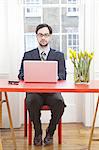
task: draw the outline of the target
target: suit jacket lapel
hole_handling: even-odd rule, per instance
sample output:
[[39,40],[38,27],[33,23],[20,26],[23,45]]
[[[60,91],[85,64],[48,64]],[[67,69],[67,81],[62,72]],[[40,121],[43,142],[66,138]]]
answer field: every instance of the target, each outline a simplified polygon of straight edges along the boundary
[[38,48],[34,50],[33,57],[35,60],[41,60]]
[[53,60],[54,56],[55,58],[55,53],[53,49],[52,51],[51,47],[47,57],[47,60]]

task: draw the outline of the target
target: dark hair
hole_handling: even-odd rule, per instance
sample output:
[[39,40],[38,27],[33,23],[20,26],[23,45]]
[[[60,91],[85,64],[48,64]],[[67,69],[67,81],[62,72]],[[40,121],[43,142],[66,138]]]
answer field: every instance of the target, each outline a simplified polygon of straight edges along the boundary
[[36,31],[35,31],[37,35],[38,30],[42,28],[47,27],[49,31],[50,34],[52,34],[52,30],[51,26],[50,26],[47,24],[40,24],[36,27]]

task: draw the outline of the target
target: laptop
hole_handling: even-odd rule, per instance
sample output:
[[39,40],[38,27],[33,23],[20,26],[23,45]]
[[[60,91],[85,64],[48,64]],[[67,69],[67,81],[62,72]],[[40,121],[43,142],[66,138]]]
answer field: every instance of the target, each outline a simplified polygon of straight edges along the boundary
[[25,60],[24,63],[24,82],[43,82],[41,83],[45,82],[52,83],[57,82],[58,76],[58,65],[57,61],[35,61]]

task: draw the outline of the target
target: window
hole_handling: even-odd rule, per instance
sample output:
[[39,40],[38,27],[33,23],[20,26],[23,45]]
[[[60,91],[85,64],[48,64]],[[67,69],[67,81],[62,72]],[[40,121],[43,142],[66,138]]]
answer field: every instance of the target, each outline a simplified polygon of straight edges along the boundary
[[39,4],[40,2],[40,0],[24,0],[24,3],[27,4]]
[[78,5],[80,1],[81,0],[68,0],[67,11],[67,16],[78,16],[79,12],[79,5]]
[[29,50],[34,49],[37,45],[37,41],[35,35],[31,33],[25,33],[24,38],[25,36],[25,45],[24,46],[26,50]]
[[75,49],[73,50],[79,51],[79,37],[78,33],[68,33],[67,35],[67,39],[68,43],[67,41],[67,47],[70,48]]
[[79,14],[79,8],[76,6],[67,6],[67,16],[78,16]]
[[79,0],[67,0],[67,3],[70,4],[77,4]]
[[33,7],[29,6],[28,8],[28,5],[25,9],[25,17],[36,17],[41,16],[41,7],[37,6],[39,7],[35,7],[31,6]]
[[37,46],[37,42],[35,36],[35,29],[38,24],[43,23],[43,22],[48,24],[51,25],[51,26],[53,30],[53,34],[51,42],[51,47],[64,52],[64,53],[68,53],[67,52],[68,47],[71,47],[77,50],[78,52],[79,46],[79,34],[78,30],[79,24],[79,14],[78,16],[79,8],[78,1],[80,2],[80,0],[66,0],[67,1],[61,0],[24,0],[24,31],[25,51],[27,51],[36,47]]

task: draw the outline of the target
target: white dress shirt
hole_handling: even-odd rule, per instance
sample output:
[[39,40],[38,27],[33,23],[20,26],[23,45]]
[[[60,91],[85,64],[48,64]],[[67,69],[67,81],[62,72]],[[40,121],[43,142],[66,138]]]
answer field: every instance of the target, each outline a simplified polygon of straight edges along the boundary
[[49,45],[43,48],[39,45],[38,47],[40,55],[41,58],[41,53],[43,52],[47,55],[44,56],[46,61],[48,54],[50,50],[50,49]]

